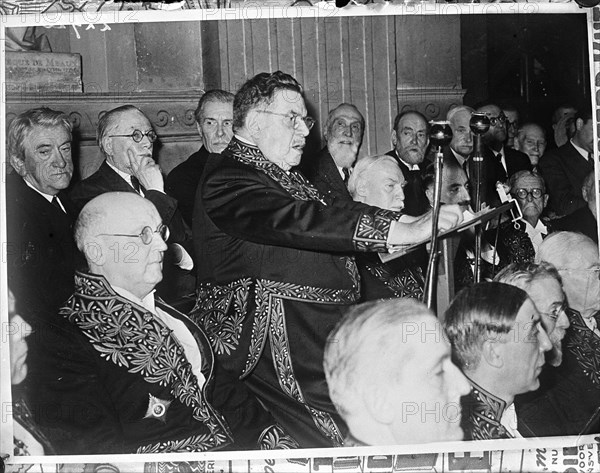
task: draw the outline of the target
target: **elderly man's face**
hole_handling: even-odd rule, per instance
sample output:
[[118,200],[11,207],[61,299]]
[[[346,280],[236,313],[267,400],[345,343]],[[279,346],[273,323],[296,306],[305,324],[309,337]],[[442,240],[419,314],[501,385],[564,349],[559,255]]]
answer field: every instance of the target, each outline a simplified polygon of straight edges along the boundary
[[424,159],[426,149],[429,143],[429,138],[427,132],[427,123],[418,115],[410,113],[402,118],[399,122],[396,130],[392,131],[392,142],[399,157],[403,161],[409,164],[420,164]]
[[10,362],[11,384],[16,385],[21,383],[26,377],[28,370],[26,361],[28,350],[28,346],[25,339],[31,332],[31,327],[20,315],[16,313],[16,304],[14,296],[9,289],[8,296],[8,301],[9,323],[8,329],[10,352]]
[[528,289],[528,294],[534,303],[540,314],[543,326],[550,339],[553,348],[547,355],[548,362],[553,366],[560,366],[562,359],[562,341],[569,326],[569,321],[565,311],[566,303],[566,298],[561,285],[557,280],[552,277],[546,277],[533,280]]
[[404,177],[398,165],[392,162],[384,161],[372,166],[360,177],[365,180],[360,183],[361,187],[360,192],[363,193],[363,202],[369,205],[378,207],[389,210],[400,211],[404,206],[404,195],[403,188],[405,184]]
[[[523,215],[524,219],[534,226],[536,225],[548,201],[548,195],[543,193],[543,182],[537,177],[530,175],[524,175],[515,182],[514,186],[511,190],[511,195],[517,200]],[[532,196],[535,188],[542,193],[539,197]],[[528,192],[524,197],[519,197],[518,192],[523,193]]]
[[471,117],[471,112],[464,110],[455,114],[450,122],[453,135],[449,146],[457,153],[464,157],[468,157],[473,151],[473,135],[469,125]]
[[462,440],[464,435],[460,426],[461,414],[460,397],[469,393],[470,385],[462,373],[452,362],[450,346],[440,329],[439,321],[431,315],[415,321],[415,334],[406,337],[407,348],[412,350],[412,356],[405,360],[389,360],[398,363],[398,370],[401,374],[397,384],[390,380],[388,388],[396,398],[392,430],[395,441],[399,444]]
[[527,154],[532,165],[537,167],[540,157],[544,154],[547,144],[544,132],[541,127],[534,125],[524,127],[518,136],[519,146],[519,150]]
[[152,130],[151,124],[144,114],[137,110],[129,110],[118,115],[113,123],[107,131],[105,140],[110,140],[109,151],[109,155],[112,156],[113,164],[121,170],[130,173],[131,169],[130,159],[136,163],[147,157],[152,158],[153,148],[153,144],[146,134],[139,143],[135,142],[131,136],[107,136],[110,135],[130,135],[136,130],[146,133]]
[[551,349],[552,345],[542,325],[539,313],[531,300],[527,299],[520,309],[515,320],[511,332],[500,335],[496,348],[501,358],[506,393],[512,396],[534,390],[540,386],[538,378],[545,362],[545,352]]
[[273,101],[265,107],[250,111],[250,113],[256,112],[256,119],[250,131],[256,144],[266,159],[274,163],[286,171],[299,164],[309,130],[302,118],[306,117],[307,113],[303,97],[298,92],[286,89],[279,89],[274,94]]
[[499,148],[504,142],[507,136],[506,123],[506,117],[500,108],[495,105],[486,105],[477,110],[480,112],[485,113],[493,124],[491,124],[489,130],[482,136],[482,140],[488,145],[493,147],[495,146]]
[[[103,274],[111,285],[120,287],[127,290],[138,297],[142,298],[149,294],[162,279],[162,269],[163,253],[167,249],[167,245],[158,232],[162,222],[157,210],[150,202],[141,198],[134,203],[111,210],[111,215],[106,218],[105,229],[101,237],[104,244],[103,249],[107,256],[103,265]],[[152,240],[146,245],[139,236],[146,226],[152,231]]]
[[73,172],[73,165],[71,155],[71,135],[63,126],[46,127],[34,126],[26,136],[24,146],[24,161],[18,161],[16,171],[28,182],[38,190],[46,194],[56,195],[59,191],[68,188]]
[[197,126],[200,135],[204,146],[210,153],[221,153],[228,145],[233,135],[232,122],[233,124],[233,103],[216,101],[209,101],[203,105],[201,112],[201,118]]
[[600,311],[600,261],[598,257],[598,246],[590,239],[578,245],[569,252],[568,258],[565,258],[565,264],[558,268],[563,281],[563,288],[566,294],[570,307],[576,310],[585,318],[591,318],[596,312]]
[[362,116],[352,107],[346,106],[341,106],[333,111],[328,121],[329,125],[325,135],[328,150],[332,156],[337,166],[345,168],[350,168],[354,163],[357,157],[363,134]]

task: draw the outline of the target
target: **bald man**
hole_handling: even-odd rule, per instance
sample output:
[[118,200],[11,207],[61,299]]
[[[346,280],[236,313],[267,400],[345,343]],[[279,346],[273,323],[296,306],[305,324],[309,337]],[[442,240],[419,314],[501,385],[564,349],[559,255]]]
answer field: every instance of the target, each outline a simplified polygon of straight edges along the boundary
[[202,330],[184,315],[154,296],[154,289],[162,278],[162,263],[169,232],[153,203],[134,193],[109,192],[92,199],[82,210],[75,226],[75,241],[85,256],[90,271],[76,273],[74,293],[61,309],[57,323],[45,331],[41,343],[46,362],[37,375],[39,382],[34,402],[40,426],[49,428],[50,439],[59,454],[151,453],[221,449],[235,442],[236,448],[256,448],[267,444],[264,437],[277,438],[294,446],[293,440],[285,436],[253,397],[249,396],[237,379],[226,378],[214,364],[209,342]]

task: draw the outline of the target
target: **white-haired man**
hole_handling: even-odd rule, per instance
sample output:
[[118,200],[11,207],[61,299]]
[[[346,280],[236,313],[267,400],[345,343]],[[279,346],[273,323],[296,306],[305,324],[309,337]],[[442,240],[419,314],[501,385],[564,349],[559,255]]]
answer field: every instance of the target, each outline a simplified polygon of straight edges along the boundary
[[47,327],[39,341],[44,360],[36,372],[38,383],[33,403],[39,425],[45,428],[58,454],[190,452],[220,449],[236,441],[238,448],[295,445],[235,378],[229,378],[214,365],[212,352],[206,335],[187,317],[154,296],[154,288],[162,280],[162,263],[169,232],[153,203],[134,193],[109,193],[93,198],[82,210],[75,225],[75,237],[78,248],[85,254],[89,271],[76,273],[74,294],[65,302],[54,325]]
[[410,444],[441,441],[462,440],[460,397],[469,392],[469,383],[451,360],[449,343],[443,335],[439,321],[422,303],[409,299],[397,299],[386,301],[372,301],[353,307],[328,336],[324,357],[324,368],[331,399],[350,429],[343,446]]
[[364,117],[354,105],[346,103],[342,103],[329,112],[323,132],[326,145],[317,156],[311,159],[303,158],[302,163],[302,169],[309,181],[323,194],[335,199],[350,201],[351,199],[347,189],[347,185],[351,171],[357,159],[360,146],[362,141],[365,125]]
[[549,262],[556,267],[562,279],[563,287],[569,306],[567,313],[570,324],[563,341],[563,361],[556,371],[554,385],[547,395],[551,400],[549,414],[553,420],[553,429],[545,433],[549,435],[577,435],[581,433],[600,432],[600,423],[596,414],[600,404],[600,332],[597,319],[600,312],[600,262],[597,245],[588,237],[582,234],[571,232],[557,232],[548,236],[540,246],[536,260]]

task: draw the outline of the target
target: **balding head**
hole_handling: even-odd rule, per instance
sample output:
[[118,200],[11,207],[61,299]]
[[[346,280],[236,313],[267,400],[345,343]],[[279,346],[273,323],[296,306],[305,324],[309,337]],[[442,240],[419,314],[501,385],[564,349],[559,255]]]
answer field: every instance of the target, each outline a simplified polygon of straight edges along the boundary
[[91,272],[104,276],[111,285],[120,287],[141,298],[150,293],[162,278],[162,263],[163,253],[167,247],[161,235],[163,226],[157,210],[151,202],[134,193],[122,192],[104,193],[93,199],[84,206],[75,225],[75,239],[78,247],[84,254]]

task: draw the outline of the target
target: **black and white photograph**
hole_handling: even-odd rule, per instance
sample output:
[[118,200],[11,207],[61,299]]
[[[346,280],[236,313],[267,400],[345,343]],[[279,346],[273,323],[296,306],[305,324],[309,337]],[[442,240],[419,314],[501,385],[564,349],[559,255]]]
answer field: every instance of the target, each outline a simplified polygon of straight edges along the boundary
[[8,471],[67,471],[70,462],[33,462],[26,457],[72,458],[87,471],[160,471],[572,471],[599,469],[600,399],[600,259],[598,248],[598,162],[594,17],[600,10],[570,4],[489,12],[479,7],[464,15],[435,5],[416,14],[394,8],[391,2],[340,9],[292,9],[279,16],[252,6],[232,16],[163,11],[123,11],[59,20],[9,21],[3,25],[4,132],[2,197],[1,342],[2,453]]

